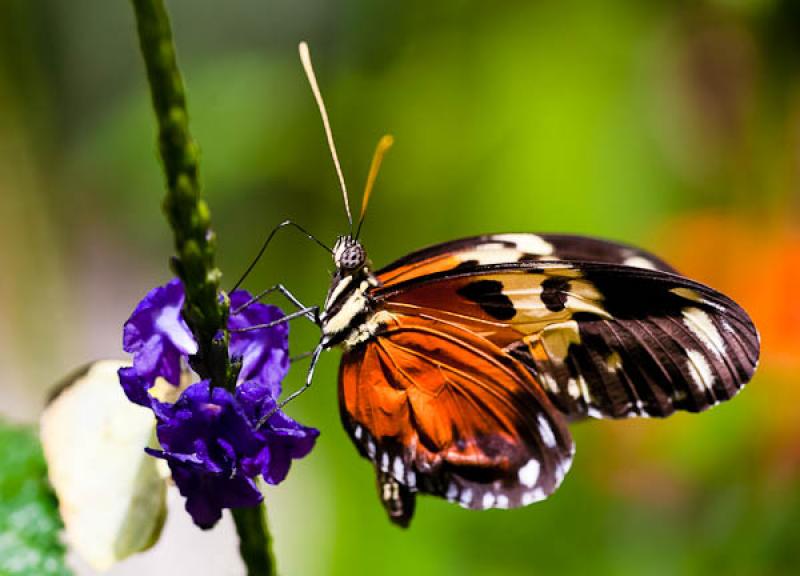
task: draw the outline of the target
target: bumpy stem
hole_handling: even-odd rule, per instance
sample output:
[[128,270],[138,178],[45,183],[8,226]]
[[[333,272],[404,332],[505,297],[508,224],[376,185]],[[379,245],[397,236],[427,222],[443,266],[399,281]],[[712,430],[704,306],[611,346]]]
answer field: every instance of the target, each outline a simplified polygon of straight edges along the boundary
[[[221,273],[215,264],[216,239],[211,227],[210,210],[201,196],[198,164],[199,150],[189,131],[187,107],[183,82],[177,63],[171,28],[163,0],[131,0],[135,12],[141,51],[145,62],[152,99],[159,130],[158,143],[166,179],[167,191],[163,207],[174,234],[176,255],[172,259],[173,269],[184,285],[186,296],[183,314],[199,345],[199,352],[192,360],[192,367],[204,378],[209,378],[213,384],[232,390],[235,386],[237,366],[231,364],[228,353],[229,334],[226,327],[229,310],[229,301],[226,294],[220,290]],[[263,506],[252,508],[234,509],[233,513],[240,539],[240,551],[250,576],[272,576],[275,572],[270,539]]]
[[162,0],[132,0],[136,15],[141,50],[145,61],[153,103],[159,127],[159,148],[166,178],[167,192],[163,205],[164,210],[174,234],[176,254],[172,261],[174,271],[184,284],[186,294],[184,317],[198,340],[199,352],[192,360],[193,366],[203,378],[209,378],[214,385],[232,388],[235,383],[227,352],[228,336],[225,329],[229,306],[226,296],[221,298],[219,289],[221,274],[214,262],[216,239],[210,225],[210,210],[201,196],[198,165],[199,150],[189,131],[187,108],[183,82],[177,63],[169,19]]

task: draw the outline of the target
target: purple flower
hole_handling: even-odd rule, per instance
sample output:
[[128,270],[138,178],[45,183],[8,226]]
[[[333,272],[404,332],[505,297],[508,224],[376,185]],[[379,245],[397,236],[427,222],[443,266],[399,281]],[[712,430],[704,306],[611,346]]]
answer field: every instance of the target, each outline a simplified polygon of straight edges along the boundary
[[189,460],[182,462],[178,456],[167,453],[159,454],[151,450],[147,450],[153,455],[164,458],[168,462],[173,479],[186,500],[185,508],[197,526],[203,529],[211,529],[221,517],[222,509],[254,506],[260,503],[263,497],[252,479],[240,474],[229,477],[222,474],[209,473],[202,466]]
[[[238,382],[256,380],[270,388],[274,397],[280,396],[280,383],[287,373],[289,367],[288,344],[288,323],[283,323],[268,329],[262,329],[245,332],[231,332],[229,351],[233,357],[242,357],[243,363]],[[239,312],[230,314],[227,328],[234,330],[271,322],[281,318],[284,314],[278,307],[253,302]],[[231,310],[235,312],[251,301],[252,297],[247,291],[238,290],[230,294]]]
[[[152,409],[156,417],[160,450],[147,449],[148,453],[167,461],[174,480],[186,501],[186,508],[198,526],[209,529],[220,519],[222,509],[257,505],[263,498],[254,479],[261,474],[268,483],[277,484],[286,477],[293,459],[302,458],[312,450],[319,431],[301,425],[276,409],[282,379],[288,371],[288,327],[285,323],[269,328],[231,334],[229,351],[232,357],[241,357],[242,365],[235,392],[212,386],[206,379],[189,386],[174,404],[158,401],[150,396],[149,390],[159,375],[175,385],[179,382],[181,367],[188,365],[188,356],[197,352],[197,344],[180,314],[184,299],[183,287],[177,279],[149,292],[124,327],[124,349],[134,355],[133,366],[119,370],[120,383],[131,401]],[[277,307],[254,302],[247,291],[236,291],[231,296],[231,310],[228,327],[233,330],[270,322],[284,316]]]
[[236,398],[249,422],[256,425],[265,417],[269,416],[260,431],[264,444],[254,464],[267,483],[277,484],[284,480],[289,471],[291,460],[303,458],[311,451],[319,434],[318,430],[301,425],[276,408],[276,401],[267,388],[253,380],[239,385],[236,390]]
[[[175,386],[179,384],[182,360],[198,352],[198,345],[181,314],[185,296],[183,285],[176,279],[165,285],[152,289],[139,304],[123,327],[123,350],[133,354],[133,367],[121,369],[119,374],[123,389],[131,402],[150,407],[154,401],[148,391],[154,384],[157,377],[162,377]],[[229,351],[232,358],[242,358],[242,367],[237,382],[255,380],[269,388],[273,396],[278,397],[281,392],[280,383],[288,371],[289,364],[288,347],[288,324],[284,323],[269,328],[231,333]],[[237,290],[230,295],[231,311],[228,321],[228,329],[235,330],[268,323],[284,316],[283,312],[276,306],[253,302],[249,291]]]
[[184,301],[184,292],[182,284],[176,279],[163,286],[151,290],[139,304],[123,327],[123,350],[133,354],[133,370],[125,369],[123,387],[131,402],[146,405],[147,391],[159,376],[164,378],[174,385],[178,385],[180,377],[181,357],[195,354],[198,349],[197,343],[182,317],[181,312]]
[[267,482],[277,484],[285,478],[292,460],[306,455],[313,447],[318,431],[298,424],[277,410],[260,429],[255,429],[260,418],[274,409],[275,404],[266,387],[251,381],[237,388],[235,395],[222,388],[211,388],[208,381],[200,381],[187,388],[176,403],[164,405],[157,427],[157,433],[162,450],[148,450],[150,454],[167,460],[179,490],[187,499],[186,508],[198,526],[205,528],[213,526],[220,517],[222,508],[250,506],[260,503],[262,496],[252,478],[262,473]]

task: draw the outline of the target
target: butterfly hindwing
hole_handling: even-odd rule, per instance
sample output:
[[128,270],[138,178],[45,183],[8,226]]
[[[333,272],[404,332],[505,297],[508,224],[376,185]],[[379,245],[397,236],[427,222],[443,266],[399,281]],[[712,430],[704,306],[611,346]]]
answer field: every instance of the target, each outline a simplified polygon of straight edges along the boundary
[[380,474],[388,475],[401,485],[396,495],[391,482],[380,483],[381,497],[393,521],[408,523],[401,510],[410,507],[402,489],[434,494],[473,509],[517,507],[544,498],[558,487],[571,462],[573,444],[564,420],[527,369],[522,364],[489,341],[465,329],[410,316],[396,315],[375,338],[346,352],[341,362],[339,394],[343,423],[363,455],[373,461]]
[[594,262],[528,261],[489,265],[433,274],[377,290],[374,295],[387,312],[415,316],[458,327],[484,337],[525,364],[559,409],[571,417],[665,416],[676,410],[701,411],[733,396],[751,377],[758,361],[758,334],[746,313],[732,300],[709,288],[669,272]]

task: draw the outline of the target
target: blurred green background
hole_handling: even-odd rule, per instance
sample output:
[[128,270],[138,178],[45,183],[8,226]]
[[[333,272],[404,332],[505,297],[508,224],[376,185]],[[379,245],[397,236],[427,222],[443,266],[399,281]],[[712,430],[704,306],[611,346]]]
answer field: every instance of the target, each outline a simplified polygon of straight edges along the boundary
[[[473,512],[424,497],[408,532],[390,526],[377,499],[371,465],[359,458],[338,422],[335,351],[324,356],[313,389],[291,406],[290,414],[323,430],[316,452],[295,466],[286,483],[266,492],[279,564],[285,574],[470,574],[800,574],[800,309],[795,291],[800,277],[800,4],[794,0],[483,2],[253,0],[170,0],[170,9],[188,91],[193,131],[203,151],[202,174],[219,240],[221,266],[229,287],[251,260],[268,230],[284,218],[294,218],[329,243],[347,228],[316,108],[297,59],[297,42],[309,41],[346,175],[357,206],[373,148],[385,131],[397,139],[384,164],[362,236],[377,266],[424,245],[464,235],[500,231],[557,231],[610,237],[653,249],[689,275],[732,295],[750,311],[763,336],[762,363],[754,380],[734,401],[701,415],[677,415],[665,421],[590,422],[574,426],[578,456],[561,489],[547,501],[521,510]],[[121,325],[147,289],[167,280],[171,237],[159,208],[164,189],[155,151],[155,131],[128,2],[2,0],[0,15],[0,415],[9,421],[34,422],[52,383],[86,360],[121,356]],[[167,533],[155,550],[122,564],[114,574],[159,573],[239,573],[230,522],[206,535],[189,526],[175,498]],[[322,302],[332,266],[326,254],[290,231],[276,242],[246,283],[254,291],[281,280],[307,302]],[[296,324],[292,344],[297,353],[313,346],[314,328]],[[300,386],[301,368],[286,378],[285,390]]]

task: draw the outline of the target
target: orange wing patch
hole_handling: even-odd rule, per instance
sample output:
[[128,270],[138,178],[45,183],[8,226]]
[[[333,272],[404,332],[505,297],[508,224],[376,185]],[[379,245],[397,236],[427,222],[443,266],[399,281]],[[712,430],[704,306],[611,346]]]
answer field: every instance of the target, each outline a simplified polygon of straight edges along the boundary
[[395,321],[371,341],[346,353],[340,368],[340,401],[343,423],[364,456],[372,460],[380,471],[389,474],[406,489],[440,495],[469,509],[504,508],[525,505],[546,497],[558,487],[571,462],[573,444],[563,418],[522,364],[485,339],[461,328],[396,314]]

